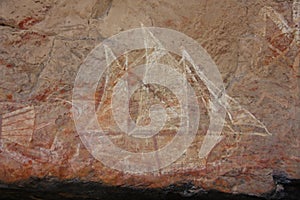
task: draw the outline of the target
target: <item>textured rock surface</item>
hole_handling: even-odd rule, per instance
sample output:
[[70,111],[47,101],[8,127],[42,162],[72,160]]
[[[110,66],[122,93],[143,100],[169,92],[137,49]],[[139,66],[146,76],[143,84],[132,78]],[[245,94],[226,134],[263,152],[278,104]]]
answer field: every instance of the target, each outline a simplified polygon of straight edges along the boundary
[[[23,181],[32,177],[54,177],[61,180],[76,179],[83,181],[93,181],[115,186],[131,186],[139,188],[162,188],[173,184],[190,183],[195,186],[194,192],[205,190],[217,190],[222,192],[252,194],[260,196],[270,192],[282,190],[282,186],[272,178],[275,176],[300,179],[300,137],[299,133],[300,113],[299,86],[300,82],[300,48],[300,3],[296,0],[292,1],[258,0],[249,1],[239,0],[203,0],[142,1],[92,0],[88,1],[48,0],[43,1],[25,0],[21,1],[9,0],[1,0],[0,5],[0,126],[0,181],[6,183]],[[212,150],[205,159],[199,159],[198,153],[209,123],[208,113],[205,103],[201,102],[201,81],[191,83],[197,93],[201,112],[201,124],[194,142],[182,157],[168,167],[156,172],[143,174],[131,174],[110,169],[94,158],[82,143],[76,131],[71,112],[72,91],[75,78],[80,66],[90,51],[103,40],[124,30],[140,27],[142,22],[145,26],[152,26],[169,28],[182,32],[197,41],[206,49],[219,68],[228,95],[231,99],[233,113],[248,113],[253,127],[244,128],[226,118],[227,124],[222,132],[223,138]],[[167,128],[152,140],[147,143],[135,140],[123,134],[115,136],[118,129],[111,116],[110,105],[112,82],[104,87],[105,81],[99,81],[96,106],[103,105],[97,112],[99,121],[107,130],[114,144],[134,152],[156,150],[171,140],[176,129],[176,118],[169,122]],[[147,124],[149,104],[157,103],[155,97],[164,98],[166,105],[175,107],[178,103],[169,91],[154,87],[150,90],[140,89],[131,97],[131,110],[132,118],[142,124]],[[133,53],[129,56],[132,62],[145,53],[142,51]],[[113,80],[117,80],[119,74],[112,72],[111,76]],[[140,97],[147,97],[147,101],[141,102]],[[257,125],[263,125],[257,134]]]

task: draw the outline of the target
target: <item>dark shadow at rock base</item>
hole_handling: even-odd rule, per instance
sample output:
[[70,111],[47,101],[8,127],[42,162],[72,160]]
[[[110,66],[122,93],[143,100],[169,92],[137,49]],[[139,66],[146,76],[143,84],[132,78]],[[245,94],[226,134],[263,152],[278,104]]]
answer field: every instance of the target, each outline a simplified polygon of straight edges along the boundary
[[66,199],[83,200],[120,200],[118,199],[127,200],[137,199],[148,200],[197,200],[207,200],[212,199],[221,200],[241,200],[286,199],[295,200],[299,198],[300,194],[300,180],[286,180],[279,183],[283,186],[284,190],[264,195],[264,197],[258,197],[239,194],[229,194],[216,191],[202,191],[194,193],[189,191],[193,186],[190,184],[186,184],[179,186],[169,186],[168,188],[160,189],[140,189],[124,187],[119,187],[105,186],[101,183],[87,182],[82,182],[77,180],[61,181],[54,179],[39,179],[33,178],[22,183],[8,184],[0,184],[0,200],[17,200],[21,199],[26,200],[62,200]]

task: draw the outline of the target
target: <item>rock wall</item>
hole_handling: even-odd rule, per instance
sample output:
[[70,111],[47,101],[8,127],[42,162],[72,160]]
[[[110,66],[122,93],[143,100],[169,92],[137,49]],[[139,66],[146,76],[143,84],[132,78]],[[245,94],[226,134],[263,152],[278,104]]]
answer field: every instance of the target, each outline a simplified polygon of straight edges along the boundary
[[[1,0],[0,5],[0,138],[0,181],[8,184],[28,180],[33,177],[41,178],[54,177],[61,181],[74,179],[82,181],[99,182],[106,185],[142,188],[160,188],[187,183],[193,184],[193,193],[205,190],[216,190],[229,193],[240,193],[261,196],[271,192],[285,190],[273,177],[284,177],[290,179],[300,179],[300,138],[299,134],[300,114],[299,88],[300,84],[300,55],[299,51],[300,39],[300,0],[255,0],[251,1],[239,0],[193,0],[189,1],[171,0],[144,1],[140,0],[90,0],[86,1],[72,0],[25,0],[21,1],[9,0]],[[221,93],[228,103],[220,104],[225,114],[224,125],[218,137],[206,137],[214,110],[210,107],[212,96],[211,87],[202,75],[194,71],[180,71],[182,66],[193,66],[192,61],[185,57],[189,64],[183,65],[181,61],[184,55],[165,54],[160,57],[154,57],[153,63],[170,64],[182,73],[186,72],[187,81],[194,90],[200,113],[199,124],[196,135],[191,144],[178,159],[166,166],[152,172],[134,173],[124,170],[118,170],[106,165],[95,157],[94,147],[84,142],[75,125],[72,98],[75,80],[81,67],[86,63],[90,52],[102,42],[114,35],[133,28],[141,28],[151,35],[151,30],[146,27],[159,27],[171,29],[182,33],[198,42],[212,59],[220,73],[226,93]],[[136,90],[129,99],[129,110],[132,120],[141,126],[145,126],[151,123],[149,112],[150,106],[161,102],[167,111],[168,119],[162,130],[153,137],[145,139],[123,133],[114,119],[112,106],[113,90],[124,73],[124,68],[132,71],[134,65],[145,63],[157,52],[156,45],[160,45],[156,36],[148,41],[154,48],[131,51],[119,57],[114,57],[114,52],[107,49],[106,59],[113,58],[110,66],[98,83],[95,95],[95,109],[98,122],[114,145],[133,153],[157,151],[167,144],[172,142],[180,123],[180,103],[170,89],[156,85],[146,84]],[[149,162],[149,167],[163,162],[163,156]],[[208,149],[204,156],[198,156],[201,148]],[[123,108],[123,104],[115,104],[117,108]],[[86,142],[97,140],[97,136]],[[97,150],[102,151],[100,145]]]

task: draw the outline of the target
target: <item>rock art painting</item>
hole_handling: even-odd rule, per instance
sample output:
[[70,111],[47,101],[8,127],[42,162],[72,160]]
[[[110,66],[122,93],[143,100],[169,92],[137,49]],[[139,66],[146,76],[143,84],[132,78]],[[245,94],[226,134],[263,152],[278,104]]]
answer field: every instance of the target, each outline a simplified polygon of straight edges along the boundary
[[5,114],[1,116],[1,139],[5,141],[6,140],[8,141],[17,143],[24,146],[28,146],[30,142],[32,139],[33,129],[34,131],[35,113],[33,107],[27,107],[20,109],[10,113]]
[[187,2],[182,0],[144,1],[140,0],[42,1],[25,0],[21,2],[13,0],[1,0],[0,5],[0,182],[4,184],[15,184],[35,178],[63,181],[96,182],[105,185],[147,189],[161,189],[188,184],[193,188],[188,194],[194,195],[200,192],[213,190],[233,194],[244,194],[276,199],[286,193],[281,180],[300,180],[300,138],[299,134],[300,114],[300,0],[255,0],[251,1],[235,0],[192,0]]

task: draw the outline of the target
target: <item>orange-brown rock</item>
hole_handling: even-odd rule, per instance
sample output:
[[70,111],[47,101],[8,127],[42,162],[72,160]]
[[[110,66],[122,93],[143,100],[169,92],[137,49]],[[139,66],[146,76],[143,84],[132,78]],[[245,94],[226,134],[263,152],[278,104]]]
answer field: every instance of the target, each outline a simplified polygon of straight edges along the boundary
[[[267,0],[246,1],[242,0],[193,0],[189,1],[179,0],[148,1],[136,0],[95,0],[85,1],[51,0],[41,1],[25,0],[21,1],[9,0],[1,0],[0,5],[0,172],[0,182],[11,183],[28,180],[33,177],[41,178],[54,177],[61,181],[73,179],[82,181],[99,182],[109,185],[142,188],[164,188],[174,184],[190,183],[196,188],[194,192],[205,190],[216,190],[229,193],[240,193],[260,196],[281,189],[274,177],[285,177],[289,179],[300,179],[300,92],[300,0],[283,1]],[[157,171],[138,174],[115,170],[105,165],[94,157],[82,142],[75,127],[72,111],[72,95],[75,79],[81,65],[90,52],[105,39],[125,30],[141,27],[141,23],[145,27],[163,27],[181,32],[197,41],[209,54],[220,72],[226,91],[228,105],[222,137],[205,158],[199,158],[199,153],[209,126],[209,89],[203,80],[193,70],[187,77],[188,82],[195,91],[200,112],[200,122],[196,137],[182,156],[168,166]],[[139,59],[141,63],[146,62],[145,50],[131,52],[116,59],[105,73],[111,80],[100,79],[95,96],[95,107],[99,123],[107,133],[114,145],[132,152],[148,152],[157,150],[173,140],[179,125],[177,114],[180,110],[179,102],[175,95],[167,88],[154,85],[147,85],[136,90],[131,97],[129,109],[131,117],[138,124],[144,126],[150,123],[149,110],[151,105],[164,102],[164,108],[173,108],[173,113],[167,113],[170,117],[163,130],[151,139],[137,139],[121,132],[112,115],[111,101],[113,89],[122,75],[119,68],[125,66],[126,61],[132,64]],[[172,62],[179,62],[182,55],[174,55]],[[160,61],[166,63],[170,62],[165,56]]]

